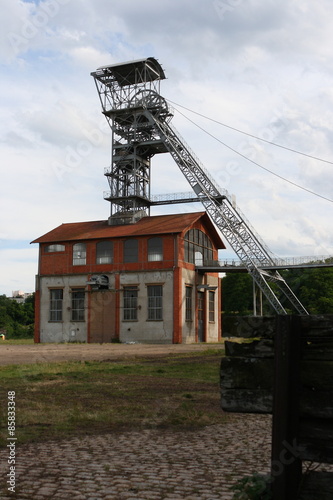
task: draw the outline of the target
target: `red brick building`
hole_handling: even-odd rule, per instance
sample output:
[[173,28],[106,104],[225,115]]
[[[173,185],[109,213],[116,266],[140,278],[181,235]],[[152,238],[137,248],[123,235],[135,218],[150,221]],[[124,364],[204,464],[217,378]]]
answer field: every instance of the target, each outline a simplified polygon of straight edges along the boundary
[[71,341],[94,342],[109,342],[117,340],[124,342],[183,343],[220,340],[221,331],[221,281],[216,273],[201,274],[197,266],[217,258],[218,249],[225,248],[216,229],[205,212],[144,217],[134,224],[109,226],[108,221],[98,221],[63,224],[32,242],[39,243],[39,268],[36,280],[36,309],[35,342],[66,342]]

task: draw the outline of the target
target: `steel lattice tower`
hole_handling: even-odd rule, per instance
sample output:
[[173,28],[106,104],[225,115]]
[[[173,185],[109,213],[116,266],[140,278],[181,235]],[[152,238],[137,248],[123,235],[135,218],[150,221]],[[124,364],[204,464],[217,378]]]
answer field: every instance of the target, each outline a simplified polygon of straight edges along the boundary
[[119,224],[134,223],[142,217],[150,214],[150,181],[151,157],[157,153],[167,152],[165,145],[156,132],[154,125],[150,123],[146,115],[147,108],[152,115],[165,121],[171,119],[166,102],[160,95],[160,81],[165,78],[164,70],[154,57],[122,64],[101,67],[91,74],[94,78],[102,106],[102,111],[108,121],[112,131],[112,151],[111,166],[105,170],[111,191],[104,195],[111,205],[109,224]]

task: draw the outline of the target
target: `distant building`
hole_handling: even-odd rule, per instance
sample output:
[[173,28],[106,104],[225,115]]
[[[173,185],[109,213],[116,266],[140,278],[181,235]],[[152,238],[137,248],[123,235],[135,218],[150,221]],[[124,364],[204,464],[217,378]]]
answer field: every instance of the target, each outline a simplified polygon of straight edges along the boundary
[[221,281],[217,273],[200,273],[200,266],[218,258],[218,250],[225,247],[215,227],[205,212],[144,217],[133,224],[111,225],[106,221],[98,221],[63,224],[32,242],[39,244],[39,268],[36,283],[36,301],[35,342],[66,342],[70,341],[99,342],[182,343],[219,341],[221,334]]
[[27,293],[21,290],[15,290],[17,291],[12,291],[12,295],[11,299],[14,300],[19,303],[24,303],[26,299],[32,295],[32,293]]

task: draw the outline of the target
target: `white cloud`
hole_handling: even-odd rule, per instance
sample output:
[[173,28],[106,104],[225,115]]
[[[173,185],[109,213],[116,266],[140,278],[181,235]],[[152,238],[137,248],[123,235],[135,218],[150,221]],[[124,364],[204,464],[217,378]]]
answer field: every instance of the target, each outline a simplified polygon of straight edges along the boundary
[[0,262],[1,284],[1,290],[0,294],[12,295],[12,291],[19,289],[29,293],[34,291],[34,278],[38,271],[37,263],[38,261],[38,250],[37,245],[33,248],[27,243],[25,248],[20,249],[12,248],[6,249],[4,250],[0,249]]

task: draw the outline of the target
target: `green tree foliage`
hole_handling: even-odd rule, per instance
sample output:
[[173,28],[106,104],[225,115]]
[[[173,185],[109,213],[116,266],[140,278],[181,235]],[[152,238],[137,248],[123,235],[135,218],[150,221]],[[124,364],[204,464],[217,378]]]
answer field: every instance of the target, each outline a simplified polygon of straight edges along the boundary
[[294,269],[281,272],[291,288],[308,311],[311,314],[333,314],[333,268],[309,268],[305,269],[299,270]]
[[252,292],[253,286],[251,277],[246,273],[229,273],[222,281],[222,309],[225,314],[236,314],[245,315],[252,314],[253,308],[253,296]]
[[6,330],[7,334],[7,338],[27,338],[33,336],[34,320],[34,296],[28,297],[24,303],[20,303],[10,298],[6,297],[6,295],[0,295],[0,329]]
[[[292,269],[281,271],[281,274],[295,294],[310,314],[333,314],[333,267],[321,268]],[[238,314],[242,315],[253,314],[253,297],[252,278],[246,273],[229,273],[222,281],[222,308],[225,314]],[[270,314],[274,313],[264,299],[264,314]],[[281,303],[284,303],[284,297],[280,296]],[[275,287],[275,291],[279,297],[279,290]],[[285,307],[289,310],[289,305],[285,303]]]

